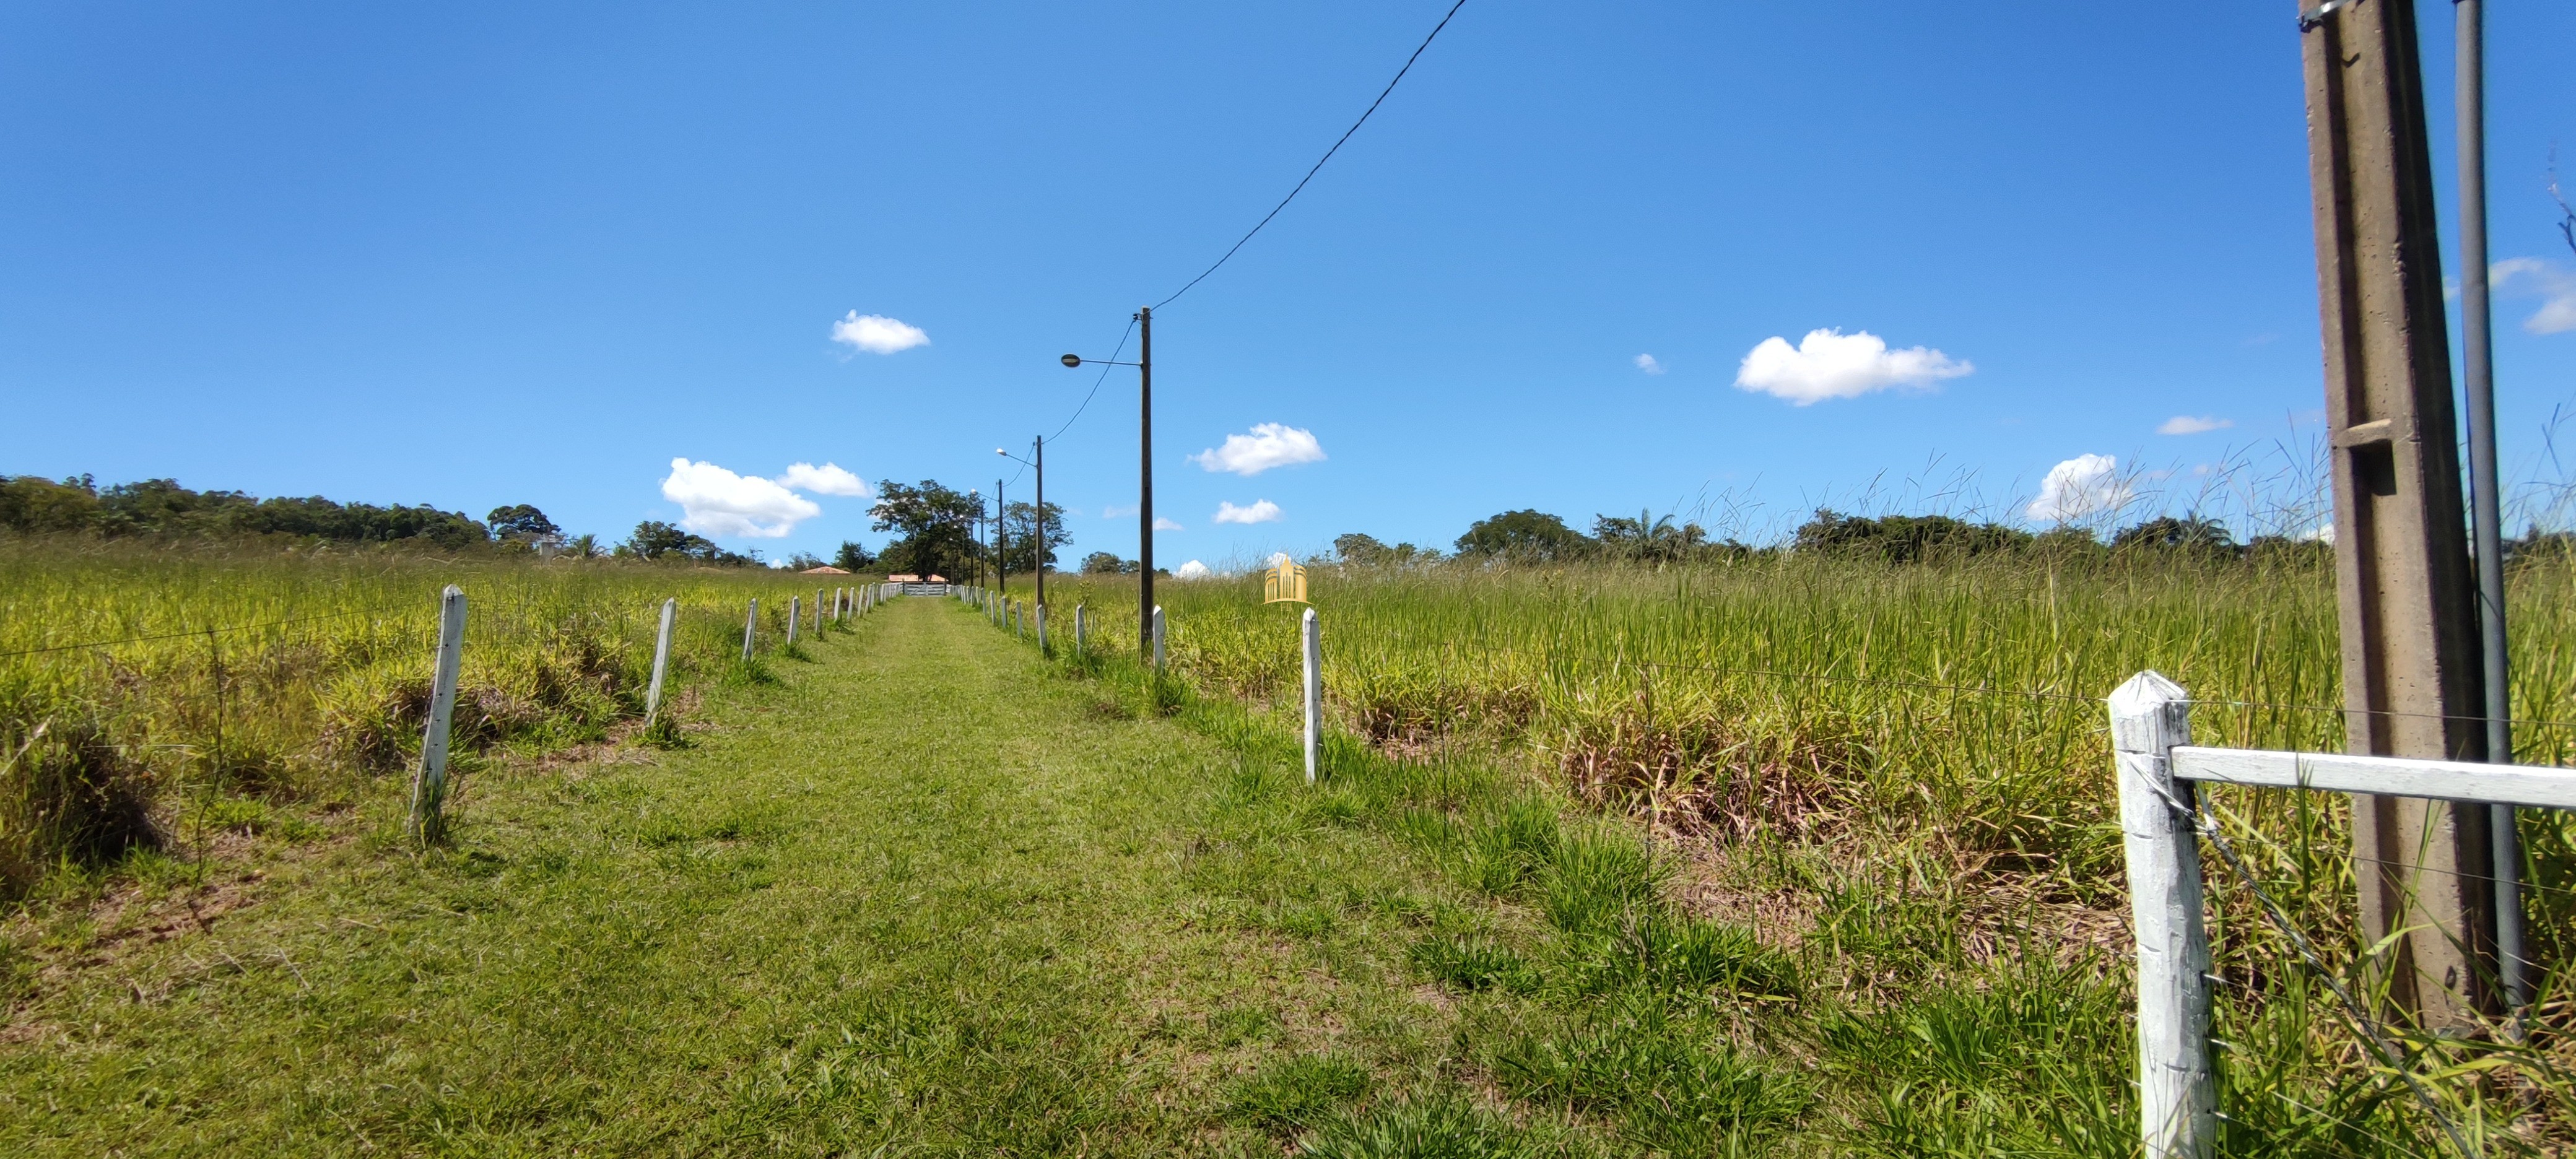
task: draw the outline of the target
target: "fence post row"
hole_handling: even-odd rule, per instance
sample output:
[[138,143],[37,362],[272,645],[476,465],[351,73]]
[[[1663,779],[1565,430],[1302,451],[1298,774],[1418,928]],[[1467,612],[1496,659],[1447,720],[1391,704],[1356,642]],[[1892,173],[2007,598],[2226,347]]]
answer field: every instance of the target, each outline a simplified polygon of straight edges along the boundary
[[1306,779],[1309,786],[1317,782],[1321,726],[1321,675],[1319,618],[1314,608],[1304,608],[1301,620],[1302,663],[1304,712],[1303,741]]
[[2189,702],[2183,689],[2158,673],[2144,671],[2126,682],[2109,698],[2121,822],[2133,912],[2138,978],[2138,1074],[2142,1136],[2146,1159],[2208,1159],[2215,1141],[2215,1092],[2207,1041],[2211,1017],[2210,966],[2191,787],[2173,777],[2172,748],[2189,743]]
[[434,672],[433,695],[425,731],[420,765],[414,779],[407,825],[411,837],[424,844],[435,844],[444,838],[443,803],[450,743],[452,713],[459,683],[467,604],[461,588],[450,583],[441,592],[439,644]]
[[1153,665],[1154,672],[1159,675],[1165,670],[1165,622],[1164,611],[1161,605],[1157,604],[1152,608],[1152,622],[1151,626]]
[[742,644],[742,659],[746,664],[752,660],[753,654],[758,605],[758,598],[752,598],[749,603],[749,611],[747,615]]
[[647,708],[644,724],[649,728],[655,720],[665,681],[668,659],[676,614],[677,600],[673,598],[664,600],[660,613],[655,652],[647,694]]

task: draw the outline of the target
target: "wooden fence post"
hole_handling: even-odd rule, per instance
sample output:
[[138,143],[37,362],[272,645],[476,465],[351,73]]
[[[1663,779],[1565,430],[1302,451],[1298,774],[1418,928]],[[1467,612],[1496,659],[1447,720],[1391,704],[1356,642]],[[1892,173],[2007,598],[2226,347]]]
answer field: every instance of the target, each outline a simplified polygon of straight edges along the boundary
[[1033,616],[1034,634],[1042,657],[1049,654],[1046,619],[1046,608],[1043,602],[1033,604]]
[[2142,1137],[2146,1159],[2209,1159],[2215,1140],[2215,1090],[2210,1061],[2211,957],[2205,926],[2196,834],[2188,810],[2195,806],[2191,786],[2172,777],[2170,749],[2190,743],[2189,702],[2183,688],[2151,670],[2134,676],[2109,697],[2120,809],[2136,943],[2138,1064]]
[[825,593],[822,588],[818,588],[816,601],[813,607],[813,628],[818,637],[824,631],[825,625],[824,599]]
[[407,827],[411,837],[423,844],[436,844],[444,838],[443,808],[453,709],[458,688],[467,605],[461,588],[451,583],[441,593],[439,643],[434,672],[433,691],[420,762],[413,784]]
[[801,597],[791,596],[791,603],[787,620],[785,646],[792,649],[797,642],[798,628],[801,617]]
[[1074,631],[1074,654],[1076,659],[1081,659],[1085,654],[1087,642],[1087,626],[1085,605],[1078,603],[1075,610]]
[[742,652],[742,661],[749,664],[753,656],[758,604],[757,598],[751,598],[743,637]]
[[1303,739],[1306,779],[1311,786],[1318,780],[1321,723],[1321,695],[1322,687],[1319,620],[1316,610],[1308,606],[1301,617],[1304,716]]
[[654,722],[664,687],[668,659],[676,614],[676,598],[666,599],[661,609],[654,659],[647,694],[647,708],[645,724],[648,730]]
[[1151,627],[1152,643],[1153,669],[1155,674],[1160,675],[1165,669],[1165,620],[1163,607],[1158,604],[1153,606]]

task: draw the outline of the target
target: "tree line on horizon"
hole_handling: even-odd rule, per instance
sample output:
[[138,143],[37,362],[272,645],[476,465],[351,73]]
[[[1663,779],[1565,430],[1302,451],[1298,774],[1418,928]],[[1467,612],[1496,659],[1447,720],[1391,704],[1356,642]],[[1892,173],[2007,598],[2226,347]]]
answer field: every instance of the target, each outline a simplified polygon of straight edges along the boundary
[[[1900,563],[2036,550],[2067,552],[2151,550],[2213,557],[2286,552],[2331,553],[2327,539],[2262,535],[2241,543],[2222,521],[2195,514],[2147,518],[2103,537],[2071,523],[2042,531],[1940,515],[1856,516],[1821,507],[1784,542],[1763,547],[1714,537],[1700,524],[1642,511],[1636,516],[1596,515],[1588,534],[1558,516],[1531,508],[1505,511],[1474,522],[1446,551],[1354,533],[1336,537],[1330,559],[1348,564],[1402,566],[1446,561],[1564,563],[1595,561],[1670,563],[1720,560],[1781,551],[1856,555]],[[168,478],[99,487],[87,474],[57,481],[34,475],[0,476],[0,529],[25,534],[84,532],[104,537],[287,538],[357,544],[420,544],[446,549],[547,550],[569,555],[746,567],[768,564],[757,549],[737,552],[664,520],[641,520],[625,540],[610,547],[589,534],[567,537],[539,508],[525,503],[495,508],[482,520],[429,506],[340,503],[319,496],[258,498],[239,491],[189,489]],[[896,536],[879,553],[845,540],[828,562],[841,570],[966,576],[999,561],[1012,575],[1059,568],[1058,550],[1073,544],[1061,504],[1008,503],[996,536],[983,498],[930,480],[909,484],[886,480],[870,510],[873,530]],[[2538,550],[2576,551],[2576,535],[2534,529],[2507,544],[2509,558]],[[1139,561],[1096,550],[1080,560],[1085,574],[1136,574]],[[825,565],[824,557],[798,551],[783,566],[799,570]]]

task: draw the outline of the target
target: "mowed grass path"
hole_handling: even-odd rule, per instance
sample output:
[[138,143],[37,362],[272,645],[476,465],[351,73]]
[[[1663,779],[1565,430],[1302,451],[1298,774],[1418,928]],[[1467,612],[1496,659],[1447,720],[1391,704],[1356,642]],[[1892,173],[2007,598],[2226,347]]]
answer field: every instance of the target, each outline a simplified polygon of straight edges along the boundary
[[254,903],[158,943],[119,942],[20,1006],[0,1044],[0,1154],[189,1154],[1278,1154],[1291,1128],[1241,1104],[1241,1076],[1329,1053],[1309,1095],[1386,1101],[1443,1083],[1458,1016],[1403,965],[1426,914],[1474,906],[1398,840],[1310,813],[1287,769],[1249,769],[1209,738],[1119,709],[1097,685],[1056,675],[953,601],[898,600],[801,661],[774,661],[781,684],[712,693],[690,749],[626,752],[595,763],[467,774],[452,849],[416,858],[393,844],[390,794],[344,839],[283,860],[250,889]]

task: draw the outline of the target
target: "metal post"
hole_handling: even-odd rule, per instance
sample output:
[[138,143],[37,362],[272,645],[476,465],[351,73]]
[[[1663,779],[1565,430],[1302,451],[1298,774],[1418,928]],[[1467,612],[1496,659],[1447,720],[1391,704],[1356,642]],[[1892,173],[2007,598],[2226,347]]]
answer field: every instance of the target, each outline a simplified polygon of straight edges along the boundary
[[[1151,307],[1144,307],[1137,313],[1141,331],[1140,378],[1140,552],[1139,592],[1140,624],[1160,615],[1154,600],[1154,564],[1153,541],[1155,520],[1153,499]],[[1160,672],[1159,634],[1152,643],[1140,639],[1140,644],[1153,652],[1155,671]]]
[[435,844],[444,838],[443,806],[450,741],[452,715],[458,687],[466,616],[466,600],[460,587],[450,584],[441,593],[439,643],[434,672],[432,701],[425,730],[421,761],[413,782],[407,828],[411,837],[424,844]]
[[1322,685],[1319,620],[1316,610],[1308,606],[1301,617],[1304,707],[1303,743],[1306,779],[1310,785],[1317,782],[1321,727],[1321,699]]
[[[2487,757],[2486,700],[2459,460],[2433,191],[2412,0],[2378,0],[2333,8],[2302,23],[2332,482],[2348,746],[2355,753],[2465,760]],[[2466,1031],[2498,1008],[2490,809],[2382,795],[2355,796],[2354,833],[2363,943],[2387,942],[2390,1003],[2425,1028]]]
[[753,597],[750,601],[743,638],[742,653],[743,662],[748,663],[752,660],[757,619],[758,599]]
[[1153,672],[1159,676],[1164,670],[1165,664],[1165,622],[1163,610],[1159,605],[1151,609],[1151,618],[1150,644]]
[[1074,623],[1074,654],[1076,659],[1080,659],[1085,655],[1087,643],[1087,625],[1085,605],[1078,603],[1075,610]]
[[[2461,238],[2460,269],[2463,366],[2470,455],[2468,483],[2471,490],[2488,759],[2506,764],[2512,761],[2509,663],[2502,550],[2501,497],[2494,416],[2483,130],[2483,0],[2455,0],[2457,153]],[[2489,819],[2499,966],[2507,1007],[2519,1010],[2530,1002],[2530,967],[2524,956],[2520,882],[2521,857],[2514,806],[2491,804]]]
[[2171,777],[2170,749],[2190,743],[2189,702],[2183,689],[2155,672],[2141,672],[2109,697],[2121,821],[2133,915],[2137,965],[2138,1076],[2142,1135],[2146,1159],[2208,1159],[2216,1135],[2215,1094],[2208,1038],[2211,1018],[2210,967],[2196,836],[2187,810],[2194,802],[2191,785]]
[[648,686],[645,725],[649,728],[655,720],[664,685],[670,647],[676,615],[676,599],[666,599],[661,609],[654,659]]
[[1043,626],[1043,611],[1045,603],[1046,543],[1044,488],[1043,437],[1033,439],[1036,500],[1033,509],[1034,537],[1032,541],[1035,584],[1035,601],[1039,628],[1038,635],[1042,655],[1045,650]]

